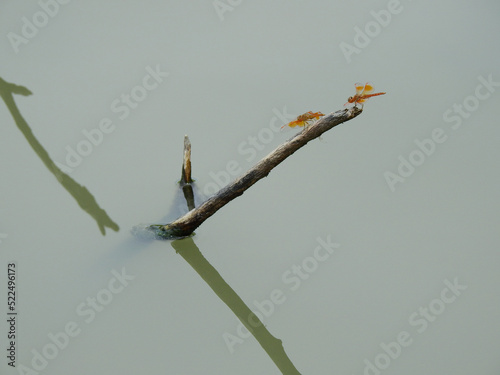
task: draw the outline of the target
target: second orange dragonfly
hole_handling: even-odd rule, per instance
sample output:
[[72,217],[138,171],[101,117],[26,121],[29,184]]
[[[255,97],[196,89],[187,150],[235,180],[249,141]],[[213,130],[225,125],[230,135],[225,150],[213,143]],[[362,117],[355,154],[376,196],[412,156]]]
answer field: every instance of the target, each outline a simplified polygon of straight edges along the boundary
[[282,126],[281,129],[282,129],[287,126],[291,127],[292,128],[297,126],[299,127],[303,127],[305,126],[306,128],[310,125],[313,120],[317,120],[321,117],[326,115],[320,112],[315,112],[309,111],[299,116],[295,119],[295,120],[289,123]]
[[355,86],[356,90],[356,94],[355,95],[348,98],[348,102],[344,104],[347,105],[350,103],[354,103],[355,107],[358,103],[362,106],[360,107],[363,108],[363,103],[368,99],[371,97],[386,94],[385,92],[373,93],[374,89],[372,84],[367,82],[364,86],[360,83],[356,83]]

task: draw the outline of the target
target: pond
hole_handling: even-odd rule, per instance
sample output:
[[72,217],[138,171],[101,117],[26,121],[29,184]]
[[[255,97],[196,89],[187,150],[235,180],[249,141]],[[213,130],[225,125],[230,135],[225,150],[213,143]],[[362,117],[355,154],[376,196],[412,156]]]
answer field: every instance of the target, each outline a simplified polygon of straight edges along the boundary
[[[497,370],[498,265],[499,160],[497,111],[499,81],[498,50],[476,42],[498,36],[498,4],[458,2],[447,4],[384,1],[367,4],[331,2],[252,3],[226,0],[203,3],[66,2],[53,0],[34,4],[1,4],[4,60],[0,72],[1,173],[0,186],[0,297],[3,314],[0,341],[8,353],[0,363],[3,373],[100,374],[392,374],[493,373]],[[330,130],[300,148],[242,194],[209,217],[188,237],[171,241],[135,236],[134,228],[170,223],[189,211],[180,186],[184,136],[189,135],[196,207],[247,171],[303,129],[281,127],[305,112],[328,114],[340,110],[355,91],[354,82],[369,82],[386,94],[367,100],[360,115]]]

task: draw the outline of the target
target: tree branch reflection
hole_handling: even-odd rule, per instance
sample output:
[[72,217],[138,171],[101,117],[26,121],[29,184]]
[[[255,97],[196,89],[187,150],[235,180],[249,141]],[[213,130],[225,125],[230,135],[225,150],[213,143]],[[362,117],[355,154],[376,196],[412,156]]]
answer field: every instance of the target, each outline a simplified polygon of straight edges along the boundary
[[105,235],[105,228],[107,227],[115,231],[119,231],[119,226],[109,217],[105,210],[100,207],[93,196],[85,186],[79,184],[59,168],[52,160],[47,152],[34,135],[30,127],[26,121],[22,116],[13,98],[13,94],[28,96],[33,94],[27,87],[17,85],[7,82],[0,77],[0,95],[8,108],[17,126],[24,136],[32,148],[42,161],[50,172],[57,178],[59,182],[74,198],[82,209],[95,219],[101,233]]
[[219,273],[206,259],[201,253],[191,237],[178,240],[174,240],[171,244],[178,254],[184,258],[202,278],[216,294],[233,312],[246,328],[256,339],[283,374],[300,374],[284,351],[282,341],[271,334],[256,315],[254,314],[237,294],[226,282]]

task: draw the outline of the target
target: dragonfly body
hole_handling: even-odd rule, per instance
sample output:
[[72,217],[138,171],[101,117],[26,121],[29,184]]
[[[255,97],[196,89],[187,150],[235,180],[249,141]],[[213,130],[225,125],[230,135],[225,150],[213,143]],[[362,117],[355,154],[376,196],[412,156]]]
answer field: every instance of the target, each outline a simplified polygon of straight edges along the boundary
[[361,105],[361,109],[363,107],[363,103],[370,98],[374,96],[384,95],[385,93],[386,92],[373,93],[374,89],[372,84],[371,83],[367,83],[363,85],[359,83],[355,83],[356,94],[353,96],[349,97],[347,103],[344,105],[348,105],[350,103],[354,103],[355,107],[358,103]]
[[320,117],[324,116],[324,114],[320,112],[315,112],[309,111],[305,113],[298,116],[295,120],[290,122],[290,123],[284,125],[280,128],[282,129],[287,126],[291,127],[292,128],[297,126],[300,127],[306,127],[311,124],[314,120],[318,120]]

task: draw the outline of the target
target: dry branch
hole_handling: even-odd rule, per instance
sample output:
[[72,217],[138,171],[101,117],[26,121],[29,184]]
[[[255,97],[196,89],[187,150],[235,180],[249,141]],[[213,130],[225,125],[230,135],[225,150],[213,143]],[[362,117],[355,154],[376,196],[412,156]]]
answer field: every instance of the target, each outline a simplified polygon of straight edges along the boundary
[[354,118],[362,112],[362,109],[355,107],[342,110],[328,114],[312,125],[305,129],[277,148],[239,178],[222,189],[216,194],[207,200],[197,208],[193,209],[183,216],[171,223],[164,225],[153,225],[148,228],[156,233],[160,238],[170,239],[188,236],[207,219],[221,208],[232,200],[241,195],[249,188],[259,180],[267,176],[271,170],[296,151],[312,140],[319,137],[325,132],[338,125]]
[[186,135],[185,134],[184,141],[184,154],[181,179],[180,181],[181,185],[187,184],[193,182],[191,176],[191,144],[188,136]]

